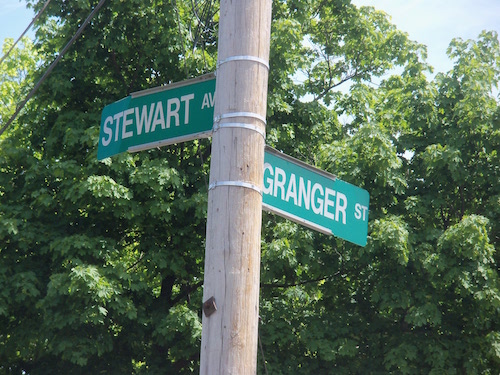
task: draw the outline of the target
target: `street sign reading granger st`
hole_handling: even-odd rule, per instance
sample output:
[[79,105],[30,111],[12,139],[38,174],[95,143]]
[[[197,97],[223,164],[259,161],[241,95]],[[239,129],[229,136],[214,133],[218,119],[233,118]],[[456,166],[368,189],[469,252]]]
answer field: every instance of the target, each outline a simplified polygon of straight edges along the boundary
[[368,219],[369,193],[365,190],[340,180],[328,173],[315,168],[266,146],[264,162],[263,207],[264,209],[326,234],[331,234],[362,246],[366,245],[367,241]]
[[214,74],[208,74],[197,78],[135,93],[104,108],[101,117],[101,123],[97,156],[99,160],[106,158],[125,151],[133,152],[189,140],[211,136],[213,123],[215,80]]

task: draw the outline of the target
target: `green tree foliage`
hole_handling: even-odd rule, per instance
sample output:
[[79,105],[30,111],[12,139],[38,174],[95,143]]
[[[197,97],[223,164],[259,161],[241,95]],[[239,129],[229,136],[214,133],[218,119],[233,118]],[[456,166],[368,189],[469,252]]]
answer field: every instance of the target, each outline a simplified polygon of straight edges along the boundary
[[[209,142],[197,142],[135,155],[124,155],[98,163],[96,156],[100,112],[105,105],[137,90],[184,79],[189,68],[182,59],[188,38],[187,31],[196,20],[185,16],[190,8],[173,7],[171,2],[142,2],[110,4],[103,8],[40,89],[30,108],[1,144],[1,180],[0,239],[1,247],[0,370],[9,373],[50,374],[83,373],[193,373],[197,367],[200,334],[199,302],[201,298]],[[49,62],[75,32],[79,23],[86,18],[93,3],[52,1],[37,32],[39,53]],[[211,68],[207,59],[207,68],[193,57],[189,61],[201,70],[188,73],[195,76]],[[184,16],[184,33],[180,35],[177,20]],[[47,65],[39,68],[40,75]]]
[[[372,8],[356,8],[346,0],[329,1],[277,1],[273,2],[267,143],[370,191],[370,221],[368,245],[362,248],[309,230],[273,215],[263,214],[260,336],[266,363],[259,355],[259,373],[284,374],[497,374],[500,367],[498,249],[500,245],[500,108],[493,94],[500,77],[500,53],[497,33],[484,32],[474,41],[453,40],[448,51],[455,67],[429,81],[425,47],[413,42],[388,21],[387,15]],[[178,81],[215,70],[217,40],[218,4],[211,1],[107,1],[18,119],[0,139],[0,374],[185,374],[198,373],[205,228],[210,140],[197,141],[96,161],[101,108],[135,91]],[[2,67],[0,81],[2,123],[14,109],[15,103],[69,40],[97,2],[53,0],[38,23],[35,47],[26,42]],[[381,81],[377,88],[370,82],[398,66],[402,73]],[[29,5],[39,10],[45,2],[29,0]]]
[[27,90],[33,79],[33,73],[36,67],[38,61],[37,56],[37,52],[34,48],[32,41],[28,37],[24,37],[20,42],[20,46],[11,50],[14,40],[8,37],[4,42],[1,55],[6,57],[0,64],[0,119],[3,124],[7,122],[13,114],[17,105],[28,92]]

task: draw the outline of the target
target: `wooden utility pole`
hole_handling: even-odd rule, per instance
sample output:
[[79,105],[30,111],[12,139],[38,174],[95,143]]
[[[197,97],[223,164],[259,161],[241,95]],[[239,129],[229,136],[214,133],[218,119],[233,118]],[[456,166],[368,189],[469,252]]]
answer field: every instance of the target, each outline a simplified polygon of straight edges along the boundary
[[272,0],[221,0],[219,30],[218,61],[209,189],[203,302],[202,339],[200,375],[254,375],[256,371],[258,338],[258,317],[260,270],[260,252],[262,201],[261,191],[263,178],[268,71]]

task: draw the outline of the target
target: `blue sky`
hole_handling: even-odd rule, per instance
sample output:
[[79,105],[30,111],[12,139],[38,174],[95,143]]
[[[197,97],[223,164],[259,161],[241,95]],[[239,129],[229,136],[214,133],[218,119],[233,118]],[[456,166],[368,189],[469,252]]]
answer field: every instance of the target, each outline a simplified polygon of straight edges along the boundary
[[[4,39],[8,37],[12,38],[16,40],[26,28],[34,17],[32,10],[27,10],[25,4],[25,0],[0,0],[0,42],[3,44]],[[33,38],[33,33],[30,34]]]
[[453,38],[459,37],[465,40],[470,39],[476,39],[482,30],[491,30],[500,31],[500,0],[374,0],[351,0],[358,6],[365,5],[372,6],[387,13],[391,16],[391,20],[399,29],[408,33],[410,38],[428,47],[428,60],[435,69],[435,73],[449,71],[452,67],[452,63],[446,55],[446,49]]
[[[389,14],[393,23],[401,30],[409,33],[410,38],[428,46],[429,62],[435,67],[436,71],[448,71],[452,65],[446,55],[446,50],[452,38],[459,37],[466,39],[475,39],[482,30],[493,30],[500,31],[500,0],[364,0],[351,0],[355,5],[370,5]],[[34,17],[33,11],[25,9],[25,0],[0,0],[0,40],[3,45],[3,40],[7,37],[17,39]]]

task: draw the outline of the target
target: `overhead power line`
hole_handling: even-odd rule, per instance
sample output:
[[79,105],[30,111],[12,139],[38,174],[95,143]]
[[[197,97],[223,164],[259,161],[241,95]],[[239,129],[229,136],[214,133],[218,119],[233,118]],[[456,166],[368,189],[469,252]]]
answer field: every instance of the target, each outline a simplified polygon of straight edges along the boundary
[[0,63],[1,64],[8,56],[17,44],[42,14],[50,2],[52,0],[47,0],[43,7],[42,8],[32,20],[25,30],[24,31],[18,38],[3,57],[1,58]]
[[86,19],[71,39],[61,51],[37,83],[32,89],[26,97],[18,106],[15,112],[9,119],[5,125],[0,129],[0,135],[2,135],[5,131],[15,119],[20,112],[35,93],[54,68],[70,47],[81,34],[89,22],[102,6],[106,0],[100,0],[99,2]]

